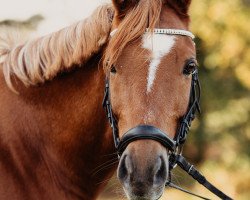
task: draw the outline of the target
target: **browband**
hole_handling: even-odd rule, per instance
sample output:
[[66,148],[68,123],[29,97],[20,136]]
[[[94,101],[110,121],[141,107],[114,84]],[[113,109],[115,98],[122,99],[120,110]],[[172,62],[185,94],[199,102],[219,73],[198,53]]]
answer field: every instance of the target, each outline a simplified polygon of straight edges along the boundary
[[[180,29],[162,29],[156,28],[152,30],[153,33],[155,34],[159,34],[174,35],[178,35],[187,36],[191,38],[192,40],[195,39],[195,38],[194,34],[189,31],[184,30]],[[113,37],[117,31],[119,29],[113,29],[115,30],[111,31],[110,36]],[[147,32],[145,33],[151,32],[151,31],[148,27],[145,32]]]

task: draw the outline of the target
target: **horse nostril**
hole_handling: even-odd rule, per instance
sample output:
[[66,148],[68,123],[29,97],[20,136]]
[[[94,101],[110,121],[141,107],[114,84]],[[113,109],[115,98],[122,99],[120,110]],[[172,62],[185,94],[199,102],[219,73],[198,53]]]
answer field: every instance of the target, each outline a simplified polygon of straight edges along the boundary
[[123,181],[126,180],[131,170],[131,163],[130,158],[126,155],[122,156],[122,157],[119,164],[118,171],[118,178]]
[[157,166],[156,171],[154,178],[154,184],[160,185],[161,184],[163,183],[161,182],[165,182],[167,178],[167,167],[166,162],[161,155],[158,159],[156,166]]

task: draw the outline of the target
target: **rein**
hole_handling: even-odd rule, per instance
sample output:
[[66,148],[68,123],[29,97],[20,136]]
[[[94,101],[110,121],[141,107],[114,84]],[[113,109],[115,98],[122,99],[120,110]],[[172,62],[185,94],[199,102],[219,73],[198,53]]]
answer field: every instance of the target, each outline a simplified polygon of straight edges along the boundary
[[[195,113],[198,111],[200,114],[200,85],[198,75],[198,69],[195,69],[192,75],[190,94],[188,108],[186,113],[181,120],[177,133],[173,139],[171,138],[165,133],[159,129],[153,126],[145,125],[140,125],[136,127],[131,129],[122,136],[122,138],[119,137],[118,123],[112,111],[112,107],[110,99],[110,88],[109,79],[107,76],[105,83],[104,99],[102,104],[106,112],[107,117],[111,126],[112,130],[115,148],[117,149],[118,157],[119,159],[129,143],[138,140],[149,139],[154,140],[160,143],[168,149],[170,155],[169,160],[169,179],[165,186],[171,187],[206,200],[207,198],[197,195],[188,191],[177,186],[171,182],[171,171],[178,165],[182,169],[189,175],[214,194],[224,200],[229,200],[233,199],[229,197],[210,183],[206,179],[194,166],[187,162],[185,158],[182,155],[183,146],[187,138],[188,133],[191,126],[191,122],[195,119]],[[173,29],[154,29],[152,32],[154,34],[161,34],[174,35],[189,36],[193,41],[194,36],[191,32],[183,30]],[[116,33],[117,28],[110,33],[111,37]],[[145,32],[150,32],[148,28]]]

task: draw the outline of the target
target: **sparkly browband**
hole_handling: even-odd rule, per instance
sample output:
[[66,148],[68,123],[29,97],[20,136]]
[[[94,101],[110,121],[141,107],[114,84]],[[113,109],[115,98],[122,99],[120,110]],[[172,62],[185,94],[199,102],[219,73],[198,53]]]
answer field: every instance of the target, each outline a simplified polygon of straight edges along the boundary
[[[190,32],[185,30],[175,29],[153,29],[153,33],[157,34],[161,34],[174,35],[178,35],[187,36],[193,39],[196,37]],[[150,29],[146,29],[146,32],[150,32]]]
[[[153,29],[152,32],[156,34],[160,34],[173,35],[178,35],[187,36],[191,38],[192,40],[196,37],[190,32],[185,30],[177,29]],[[117,31],[117,29],[114,29],[110,34],[111,38]],[[145,32],[151,32],[151,30],[147,28]]]

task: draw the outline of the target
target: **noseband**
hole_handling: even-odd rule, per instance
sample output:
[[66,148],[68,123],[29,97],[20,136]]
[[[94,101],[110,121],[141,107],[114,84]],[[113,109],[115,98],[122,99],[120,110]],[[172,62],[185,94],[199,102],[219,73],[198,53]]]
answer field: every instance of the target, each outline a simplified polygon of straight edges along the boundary
[[[197,111],[200,113],[200,85],[198,77],[198,69],[195,69],[192,75],[189,102],[188,108],[186,113],[180,121],[177,133],[173,139],[171,138],[165,133],[159,129],[153,126],[145,125],[140,125],[131,129],[122,136],[122,138],[119,137],[119,133],[117,121],[112,111],[112,107],[110,99],[110,87],[108,75],[105,82],[105,89],[103,103],[103,107],[105,108],[106,114],[112,129],[113,136],[115,147],[117,151],[119,159],[123,152],[130,143],[137,140],[141,140],[148,139],[156,141],[162,144],[169,152],[170,156],[169,161],[170,179],[165,185],[178,189],[182,191],[196,196],[204,199],[208,199],[201,196],[194,194],[175,185],[171,181],[171,170],[177,165],[179,166],[197,181],[204,186],[213,193],[222,199],[230,200],[231,198],[226,195],[211,184],[207,181],[205,177],[189,163],[186,160],[182,155],[183,144],[184,144],[187,138],[188,133],[191,126],[191,122],[195,119],[195,115]],[[189,31],[173,29],[154,29],[152,34],[159,34],[176,35],[187,36],[194,40],[194,35]],[[113,30],[110,35],[112,36],[115,34],[116,30]],[[145,32],[149,32],[148,28]]]

